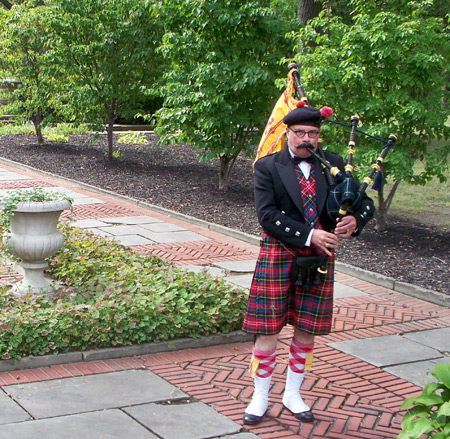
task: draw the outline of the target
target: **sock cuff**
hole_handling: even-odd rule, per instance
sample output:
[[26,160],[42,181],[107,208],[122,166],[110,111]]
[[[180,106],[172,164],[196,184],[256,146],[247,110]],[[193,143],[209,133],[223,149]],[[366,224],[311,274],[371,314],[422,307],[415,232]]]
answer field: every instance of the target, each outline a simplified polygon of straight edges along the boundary
[[310,344],[305,344],[298,341],[293,338],[291,342],[290,351],[294,353],[307,353],[305,354],[312,352],[314,347],[314,343]]
[[267,361],[274,360],[276,356],[276,349],[275,349],[271,351],[260,351],[253,347],[252,350],[253,357],[256,358],[261,361]]

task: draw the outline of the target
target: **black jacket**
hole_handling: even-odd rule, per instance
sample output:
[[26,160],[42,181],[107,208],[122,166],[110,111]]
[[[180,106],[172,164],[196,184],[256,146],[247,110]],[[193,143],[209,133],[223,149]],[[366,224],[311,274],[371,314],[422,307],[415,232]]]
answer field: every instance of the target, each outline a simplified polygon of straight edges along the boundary
[[[303,248],[311,230],[310,226],[305,224],[301,194],[293,162],[286,145],[283,150],[257,160],[255,164],[254,187],[255,203],[260,224],[266,233],[290,247]],[[315,159],[316,200],[320,223],[326,231],[331,231],[335,225],[326,213],[326,205],[329,189],[323,168],[317,159]],[[374,204],[368,196],[364,195],[361,209],[354,214],[357,221],[357,230],[354,235],[358,235],[366,223],[372,218],[375,211]],[[341,156],[325,151],[326,158],[330,163],[344,171],[344,162]]]

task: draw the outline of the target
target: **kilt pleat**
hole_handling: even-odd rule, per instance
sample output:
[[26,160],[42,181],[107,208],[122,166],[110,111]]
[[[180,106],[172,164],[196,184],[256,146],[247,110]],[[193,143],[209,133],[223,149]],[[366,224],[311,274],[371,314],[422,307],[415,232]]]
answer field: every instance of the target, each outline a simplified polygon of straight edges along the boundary
[[[290,274],[293,258],[292,254],[287,250],[275,239],[265,234],[262,240],[260,251],[251,286],[243,326],[244,331],[251,334],[272,335],[279,333],[285,324],[291,324],[300,330],[313,335],[327,335],[331,330],[333,306],[334,253],[328,258],[327,273],[321,283],[308,289],[291,285]],[[304,250],[290,249],[291,253],[307,255],[314,254],[314,250],[309,247]]]

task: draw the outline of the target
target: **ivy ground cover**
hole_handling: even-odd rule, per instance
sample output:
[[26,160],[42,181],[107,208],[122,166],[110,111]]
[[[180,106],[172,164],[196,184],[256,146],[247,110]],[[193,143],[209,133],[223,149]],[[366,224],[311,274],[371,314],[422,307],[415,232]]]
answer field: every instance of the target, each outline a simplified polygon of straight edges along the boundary
[[11,359],[55,353],[161,341],[184,337],[194,338],[217,333],[225,333],[240,329],[246,305],[246,296],[245,292],[207,274],[190,272],[150,255],[140,255],[114,241],[64,224],[62,230],[66,237],[64,246],[50,262],[49,270],[53,278],[61,285],[52,295],[26,295],[20,298],[13,297],[4,286],[0,293],[0,359]]

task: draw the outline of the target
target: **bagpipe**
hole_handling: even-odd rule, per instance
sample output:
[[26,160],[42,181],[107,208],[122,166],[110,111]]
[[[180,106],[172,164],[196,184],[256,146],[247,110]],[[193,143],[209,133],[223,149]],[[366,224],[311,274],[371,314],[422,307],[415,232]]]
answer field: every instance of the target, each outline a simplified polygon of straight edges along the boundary
[[[324,169],[326,179],[330,189],[327,201],[327,212],[330,219],[336,223],[343,216],[357,212],[361,208],[363,195],[375,176],[376,175],[372,189],[379,190],[382,179],[382,164],[389,150],[394,147],[396,136],[392,134],[385,140],[376,137],[357,129],[360,117],[353,115],[350,124],[344,123],[324,117],[324,121],[350,128],[350,132],[347,153],[347,162],[343,171],[328,162],[320,142],[316,151],[307,148],[310,153],[319,161]],[[288,85],[285,91],[279,99],[270,117],[258,148],[257,159],[282,149],[285,126],[282,122],[282,118],[290,111],[296,107],[299,101],[303,105],[309,105],[307,97],[301,84],[296,62],[289,63]],[[362,184],[357,183],[352,174],[354,169],[353,159],[356,154],[356,133],[358,133],[371,138],[384,144],[381,152],[368,175],[364,178]]]
[[[316,150],[306,148],[322,165],[329,188],[326,206],[328,216],[335,224],[346,215],[358,212],[361,208],[363,203],[363,196],[376,173],[373,189],[380,190],[382,178],[382,164],[389,150],[395,145],[396,137],[392,133],[386,141],[357,129],[360,117],[353,115],[349,125],[324,116],[323,121],[351,128],[347,152],[347,162],[343,171],[337,167],[331,165],[327,160],[320,141]],[[256,160],[264,156],[281,150],[284,145],[284,137],[286,125],[282,121],[284,116],[298,106],[309,106],[307,97],[301,84],[296,62],[289,63],[288,86],[276,104],[269,119],[259,145]],[[356,137],[357,133],[371,138],[384,144],[382,151],[367,176],[363,179],[363,183],[359,184],[353,177],[353,159],[356,153]],[[323,257],[319,266],[313,265],[304,266],[297,263],[297,259],[293,253],[294,259],[291,274],[293,282],[298,286],[306,286],[319,283],[321,278],[327,273],[327,258]],[[325,107],[332,114],[332,110]]]

